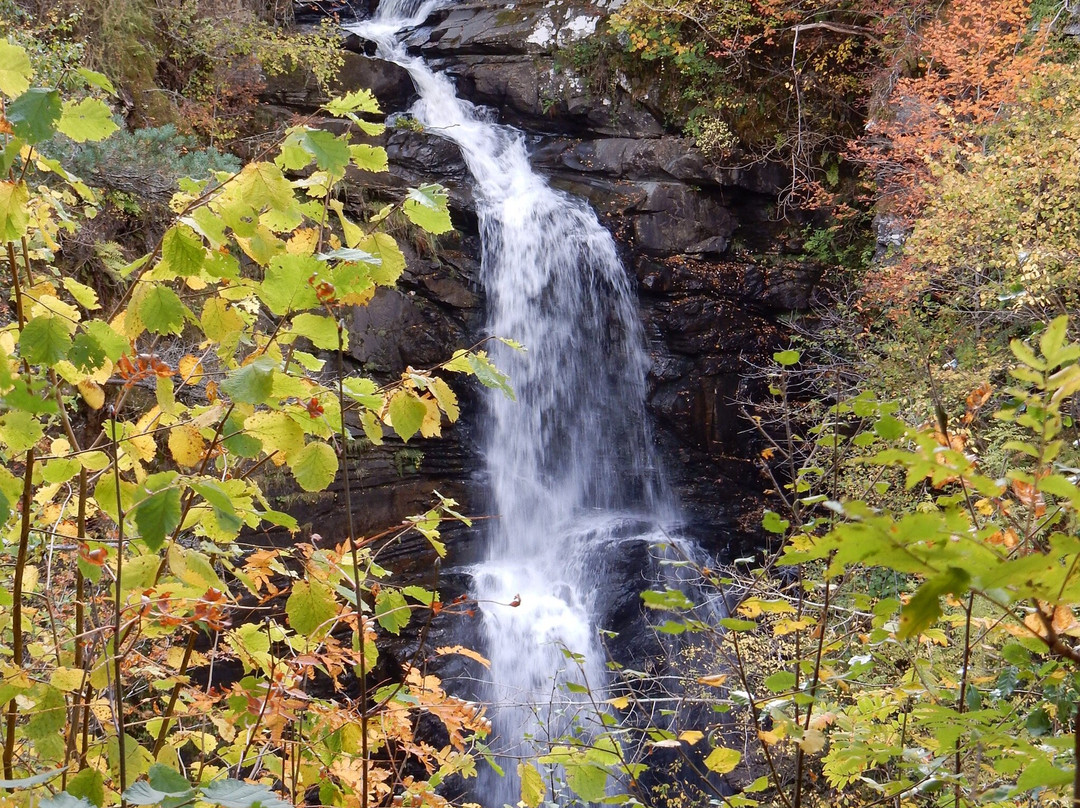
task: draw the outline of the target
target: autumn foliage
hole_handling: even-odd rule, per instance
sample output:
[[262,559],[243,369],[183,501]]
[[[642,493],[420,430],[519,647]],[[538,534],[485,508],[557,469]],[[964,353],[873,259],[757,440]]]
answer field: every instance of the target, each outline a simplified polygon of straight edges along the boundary
[[942,163],[959,165],[984,150],[991,133],[989,129],[1018,99],[1018,94],[1038,66],[1045,37],[1029,34],[1030,4],[1027,0],[956,0],[941,15],[920,30],[911,46],[911,75],[900,76],[866,126],[867,132],[849,151],[850,157],[866,165],[872,173],[880,206],[907,219],[917,214],[926,203],[933,180],[933,167]]

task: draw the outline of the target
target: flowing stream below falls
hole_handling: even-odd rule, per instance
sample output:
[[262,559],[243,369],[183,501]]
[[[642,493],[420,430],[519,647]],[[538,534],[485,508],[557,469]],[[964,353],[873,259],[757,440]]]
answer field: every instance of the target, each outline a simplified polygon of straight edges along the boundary
[[[611,236],[584,201],[553,189],[531,169],[523,134],[488,120],[482,110],[459,98],[451,81],[405,50],[400,34],[421,24],[443,0],[418,5],[416,0],[382,0],[375,18],[348,29],[377,44],[377,57],[397,63],[409,72],[420,96],[410,112],[426,129],[458,144],[473,178],[482,245],[481,281],[487,295],[487,333],[521,342],[524,353],[493,342],[492,358],[510,378],[517,400],[489,394],[482,429],[491,511],[499,517],[489,522],[486,560],[472,567],[473,593],[481,608],[491,678],[480,695],[491,706],[494,729],[491,746],[508,774],[483,778],[474,797],[487,806],[515,805],[519,798],[515,761],[565,732],[586,733],[599,719],[579,684],[588,686],[601,706],[606,682],[605,652],[600,640],[606,581],[627,548],[669,542],[679,523],[679,508],[664,480],[653,446],[645,405],[648,360],[633,287]],[[639,589],[651,583],[642,571]]]

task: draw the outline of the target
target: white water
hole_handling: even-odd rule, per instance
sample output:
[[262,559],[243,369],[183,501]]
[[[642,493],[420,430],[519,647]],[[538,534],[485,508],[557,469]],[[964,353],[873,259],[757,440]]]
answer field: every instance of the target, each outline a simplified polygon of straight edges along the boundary
[[[490,395],[484,442],[492,509],[500,517],[491,524],[488,558],[474,569],[474,593],[483,611],[491,680],[487,699],[494,705],[495,749],[503,753],[507,777],[487,779],[478,798],[491,807],[519,800],[515,757],[567,731],[583,731],[598,718],[585,696],[572,694],[566,684],[587,682],[599,704],[606,681],[597,621],[604,604],[605,572],[618,557],[623,542],[664,542],[664,526],[677,522],[677,508],[666,491],[652,449],[645,409],[647,359],[633,289],[611,237],[584,202],[552,189],[531,170],[521,132],[485,121],[473,105],[458,98],[450,80],[405,51],[398,33],[421,23],[440,1],[383,0],[376,18],[351,29],[378,45],[380,57],[400,64],[410,72],[420,98],[411,111],[426,129],[456,142],[474,179],[483,250],[481,279],[488,297],[488,333],[517,340],[528,348],[524,355],[500,345],[491,351],[498,366],[510,376],[518,401]],[[566,650],[583,656],[584,663],[567,657]]]

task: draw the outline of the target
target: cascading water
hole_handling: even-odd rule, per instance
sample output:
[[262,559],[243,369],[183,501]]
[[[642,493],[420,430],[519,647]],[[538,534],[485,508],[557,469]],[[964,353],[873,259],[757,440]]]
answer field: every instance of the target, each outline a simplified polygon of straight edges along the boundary
[[[633,290],[611,237],[585,202],[552,189],[531,170],[522,133],[486,121],[471,104],[458,98],[450,81],[404,50],[397,33],[420,24],[441,1],[383,0],[376,18],[351,29],[378,45],[378,55],[409,70],[420,97],[411,112],[426,128],[457,143],[475,181],[482,250],[482,281],[488,297],[488,333],[516,340],[528,348],[523,354],[500,345],[491,351],[498,366],[509,375],[518,400],[491,395],[485,433],[485,455],[494,512],[487,560],[473,569],[474,594],[483,608],[491,682],[488,700],[494,706],[495,748],[510,756],[529,752],[529,738],[539,742],[571,729],[575,712],[584,712],[572,685],[586,683],[596,691],[604,687],[604,656],[597,638],[606,570],[626,543],[665,541],[664,527],[677,522],[677,508],[665,487],[653,452],[645,409],[647,359]],[[507,777],[488,780],[478,798],[490,805],[515,804],[519,797],[512,758],[507,761]]]

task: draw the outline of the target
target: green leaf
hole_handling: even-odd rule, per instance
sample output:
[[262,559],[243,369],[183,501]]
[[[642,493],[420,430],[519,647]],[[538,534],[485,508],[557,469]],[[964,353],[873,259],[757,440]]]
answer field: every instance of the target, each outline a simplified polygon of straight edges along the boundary
[[104,788],[103,775],[98,771],[89,767],[79,772],[68,780],[66,792],[76,798],[84,798],[93,805],[99,808],[104,804]]
[[40,421],[30,413],[22,410],[12,410],[0,417],[0,441],[6,444],[12,453],[20,453],[27,450],[36,444],[44,436],[44,429]]
[[391,286],[396,283],[406,265],[405,257],[393,237],[386,233],[376,232],[360,240],[356,246],[360,250],[369,252],[375,260],[366,264],[370,267],[370,276],[372,281],[379,285],[386,286]]
[[[138,806],[162,804],[171,797],[178,797],[182,794],[174,794],[156,789],[148,781],[139,781],[129,786],[123,794],[123,798],[128,804]],[[189,786],[187,790],[187,795],[194,796],[195,790]]]
[[33,75],[33,70],[28,54],[24,48],[10,43],[4,39],[0,39],[0,91],[10,97],[15,97],[26,91],[30,86],[30,81]]
[[416,600],[426,606],[430,606],[435,601],[435,593],[430,590],[414,585],[403,587],[402,593]]
[[211,803],[223,806],[223,808],[294,808],[291,803],[285,801],[265,786],[246,783],[236,780],[229,779],[213,782],[202,790],[202,798]]
[[20,353],[25,360],[32,364],[52,365],[65,358],[72,344],[68,323],[58,316],[41,315],[29,321],[24,328],[19,338]]
[[764,684],[767,689],[775,693],[785,692],[793,688],[796,683],[796,678],[794,673],[790,671],[779,671],[769,676],[764,680]]
[[93,804],[88,801],[86,797],[78,797],[66,792],[61,792],[53,796],[42,798],[38,804],[38,808],[94,808]]
[[573,763],[568,761],[564,766],[567,783],[571,790],[580,797],[583,802],[590,803],[598,802],[604,799],[606,794],[608,775],[606,770],[592,763],[586,762]]
[[445,188],[436,184],[426,184],[416,188],[410,189],[407,198],[403,204],[403,211],[409,220],[427,232],[436,235],[448,232],[453,229],[448,209],[448,196]]
[[484,351],[471,352],[459,349],[443,366],[445,370],[473,375],[486,387],[502,390],[505,395],[512,400],[516,400],[513,391],[508,382],[508,377],[500,372],[488,358]]
[[723,775],[733,771],[740,761],[742,756],[737,750],[718,747],[711,751],[704,761],[706,768],[715,773]]
[[338,456],[332,447],[324,443],[315,441],[307,444],[290,459],[290,467],[299,486],[305,491],[311,492],[325,490],[335,479],[338,469]]
[[51,770],[28,777],[16,779],[0,779],[0,788],[9,789],[15,789],[28,788],[45,783],[53,779],[66,770],[63,766],[60,768]]
[[331,622],[337,616],[339,608],[331,588],[322,581],[296,581],[286,604],[286,612],[291,627],[299,635],[309,637],[324,636],[331,626]]
[[68,100],[63,103],[61,116],[57,125],[57,129],[72,140],[79,143],[90,141],[94,142],[104,140],[120,128],[112,119],[111,112],[107,105],[99,99],[85,98],[79,101]]
[[399,437],[406,442],[418,432],[427,413],[427,407],[415,394],[406,390],[399,390],[391,397],[388,407],[390,424]]
[[162,258],[160,267],[179,276],[189,276],[198,274],[202,268],[206,257],[206,249],[201,238],[188,226],[178,223],[167,231],[162,242]]
[[110,94],[115,94],[115,90],[114,86],[109,78],[103,74],[89,69],[80,67],[76,69],[76,73],[82,77],[88,84],[104,91]]
[[407,625],[411,617],[411,611],[402,593],[396,589],[388,588],[382,588],[376,597],[374,614],[377,621],[386,631],[396,635]]
[[318,275],[323,266],[315,256],[304,255],[280,254],[271,259],[263,281],[256,289],[256,294],[273,314],[284,315],[293,310],[301,310],[313,308],[320,305],[314,289],[308,279]]
[[350,157],[353,164],[358,170],[380,173],[388,170],[388,157],[385,148],[366,144],[354,144],[349,146]]
[[333,99],[323,106],[325,110],[336,116],[341,117],[349,113],[365,113],[380,114],[381,110],[377,100],[370,90],[362,89],[349,92],[342,96]]
[[529,763],[523,762],[518,764],[517,770],[521,786],[521,801],[529,808],[537,808],[544,800],[546,793],[546,787],[542,776],[535,766]]
[[1063,786],[1072,782],[1074,772],[1072,766],[1056,766],[1050,758],[1038,757],[1027,765],[1017,780],[1016,785],[1022,790],[1028,790],[1039,787]]
[[8,104],[5,114],[15,134],[30,144],[35,144],[49,138],[55,130],[56,124],[60,117],[62,107],[60,94],[55,90],[43,88],[31,88]]
[[206,479],[198,482],[193,482],[190,487],[205,500],[212,507],[220,525],[224,529],[232,531],[238,531],[243,523],[237,512],[232,500],[227,493],[216,480]]
[[132,512],[133,517],[141,538],[152,552],[156,552],[162,545],[166,537],[172,533],[180,523],[181,515],[181,497],[178,487],[171,486],[162,490],[154,492],[137,503]]
[[218,343],[236,345],[238,338],[244,327],[244,321],[234,309],[230,308],[227,302],[219,298],[212,298],[205,303],[200,317],[200,321],[203,331],[208,339]]
[[25,182],[17,182],[1,181],[0,186],[0,241],[16,241],[26,234],[29,223],[29,192]]
[[101,347],[109,360],[114,362],[131,349],[131,344],[129,340],[119,334],[106,323],[95,319],[84,324],[83,328]]
[[[309,313],[302,313],[293,318],[291,332],[308,339],[315,347],[327,350],[336,350],[338,346],[339,334],[337,321],[331,317]],[[341,335],[347,349],[347,331],[343,331]]]
[[104,367],[106,362],[106,354],[99,342],[87,333],[78,333],[75,338],[67,354],[67,358],[77,369],[92,372]]
[[317,167],[336,176],[340,176],[348,165],[350,158],[349,147],[343,138],[335,135],[331,132],[320,129],[308,129],[303,132],[302,140],[304,147],[315,159]]
[[1052,358],[1063,345],[1066,335],[1068,324],[1068,315],[1060,315],[1049,324],[1042,334],[1040,340],[1040,350],[1044,357],[1052,361]]
[[237,177],[233,191],[234,195],[258,211],[266,208],[280,212],[289,212],[297,206],[292,187],[277,166],[266,162],[254,162],[246,164]]
[[73,279],[65,277],[61,281],[64,287],[68,292],[82,308],[88,311],[92,311],[101,308],[96,291],[92,288]]
[[781,518],[776,512],[766,510],[762,519],[762,525],[765,530],[771,533],[778,534],[782,534],[786,532],[790,526],[790,522]]
[[280,452],[287,458],[304,448],[304,433],[299,424],[283,412],[258,412],[244,419],[244,428],[250,436],[259,440],[265,453]]
[[783,366],[791,366],[796,364],[800,361],[801,353],[796,350],[787,350],[773,353],[773,360]]
[[65,696],[58,688],[44,685],[42,694],[37,700],[29,720],[24,729],[25,735],[28,739],[37,742],[49,740],[65,727],[67,706]]
[[154,285],[142,298],[138,308],[137,315],[145,325],[148,331],[157,334],[180,334],[183,330],[187,310],[175,292],[163,285]]
[[758,627],[756,622],[752,621],[735,618],[720,618],[717,622],[720,627],[733,631],[750,631],[754,630]]
[[159,763],[154,763],[147,773],[150,786],[157,791],[174,800],[190,797],[194,791],[193,787],[181,773],[166,765]]
[[970,582],[970,574],[965,570],[951,566],[946,571],[924,582],[902,608],[898,634],[899,638],[906,639],[917,635],[937,621],[941,614],[940,598],[946,594],[961,595],[965,593]]
[[879,436],[885,440],[894,440],[903,436],[906,431],[906,425],[901,421],[890,415],[883,415],[874,425],[874,430]]
[[225,586],[215,571],[208,557],[203,553],[197,550],[185,548],[176,543],[172,543],[167,552],[168,564],[173,573],[182,581],[201,590],[211,587],[221,590],[226,590]]
[[692,609],[694,604],[683,592],[675,589],[668,589],[663,591],[653,590],[642,591],[640,596],[645,606],[649,608],[668,611],[683,611]]
[[221,382],[220,387],[234,402],[258,405],[266,402],[272,393],[273,383],[273,372],[278,363],[268,357],[262,357],[232,372]]

